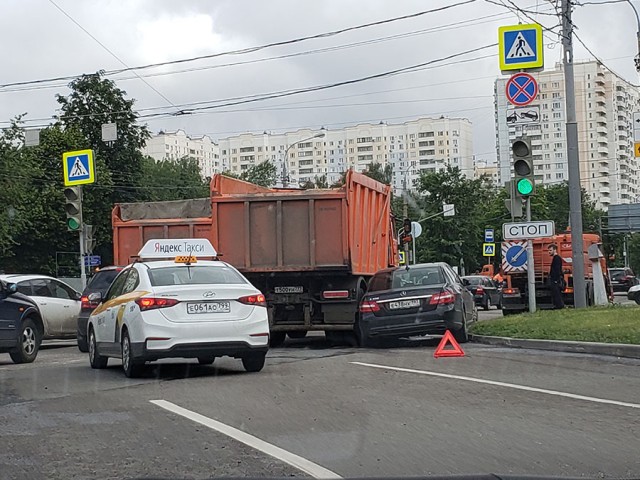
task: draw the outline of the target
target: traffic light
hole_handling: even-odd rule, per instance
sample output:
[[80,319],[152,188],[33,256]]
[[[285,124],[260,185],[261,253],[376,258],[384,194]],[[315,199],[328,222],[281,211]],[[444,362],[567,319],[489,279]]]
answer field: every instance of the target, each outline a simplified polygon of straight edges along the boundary
[[514,181],[515,187],[515,195],[518,197],[526,198],[535,194],[535,187],[534,168],[532,150],[530,140],[525,137],[520,137],[515,140],[512,145],[512,151],[514,162],[513,166],[515,175]]
[[82,228],[82,191],[80,186],[73,186],[64,188],[65,204],[65,212],[67,216],[67,227],[69,231],[79,232]]
[[412,235],[412,225],[410,219],[406,218],[403,222],[403,227],[401,231],[400,240],[401,245],[403,246],[407,245],[413,240]]

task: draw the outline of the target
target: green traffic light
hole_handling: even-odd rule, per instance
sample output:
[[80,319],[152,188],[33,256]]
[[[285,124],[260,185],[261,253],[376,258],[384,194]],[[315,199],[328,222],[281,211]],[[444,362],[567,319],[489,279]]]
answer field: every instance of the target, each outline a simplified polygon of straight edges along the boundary
[[521,178],[523,179],[518,180],[516,187],[517,188],[517,192],[521,195],[530,195],[533,191],[533,184],[530,179],[526,178]]
[[75,218],[68,218],[67,223],[69,230],[76,231],[80,229],[80,222]]

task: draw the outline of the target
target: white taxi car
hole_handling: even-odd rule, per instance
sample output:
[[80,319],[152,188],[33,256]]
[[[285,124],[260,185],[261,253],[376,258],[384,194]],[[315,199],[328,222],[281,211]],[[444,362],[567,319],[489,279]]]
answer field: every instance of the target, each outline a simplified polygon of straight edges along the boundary
[[250,372],[260,371],[264,365],[269,342],[269,326],[265,298],[242,274],[229,264],[216,260],[200,260],[204,257],[215,258],[217,254],[207,239],[183,239],[179,240],[150,240],[139,253],[140,260],[122,269],[103,298],[98,292],[92,300],[101,302],[88,319],[87,331],[91,368],[105,368],[109,358],[121,358],[125,375],[131,377],[140,374],[146,362],[166,358],[197,358],[200,364],[212,364],[217,356],[229,356],[241,359],[245,369]]

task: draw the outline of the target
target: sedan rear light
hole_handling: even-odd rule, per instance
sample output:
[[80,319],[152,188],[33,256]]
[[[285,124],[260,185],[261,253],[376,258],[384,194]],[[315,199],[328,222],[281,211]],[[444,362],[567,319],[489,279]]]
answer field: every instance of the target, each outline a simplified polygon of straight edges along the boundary
[[429,302],[430,305],[443,305],[455,303],[455,294],[448,291],[443,292],[439,293],[432,296]]
[[339,290],[335,291],[323,291],[323,297],[326,299],[345,298],[349,298],[349,291],[347,290]]
[[482,287],[477,287],[476,292],[477,295],[484,295],[484,288]]
[[178,300],[171,298],[161,298],[147,297],[143,297],[135,300],[141,311],[145,311],[153,309],[165,308],[174,306],[180,302]]
[[378,303],[375,301],[363,301],[360,306],[359,309],[361,313],[376,312],[380,311],[380,307]]
[[81,298],[81,309],[94,309],[98,307],[100,303],[101,302],[92,302],[90,301],[88,296],[84,294]]
[[237,301],[243,304],[253,306],[260,306],[265,307],[267,306],[265,296],[262,294],[257,294],[255,295],[244,296],[237,299]]
[[519,293],[520,293],[518,288],[504,288],[502,292],[504,296],[505,295],[519,295]]

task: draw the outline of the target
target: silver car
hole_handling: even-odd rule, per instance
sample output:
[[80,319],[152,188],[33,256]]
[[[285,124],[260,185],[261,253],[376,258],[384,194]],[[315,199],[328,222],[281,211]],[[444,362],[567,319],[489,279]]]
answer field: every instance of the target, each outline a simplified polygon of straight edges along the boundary
[[13,275],[2,275],[0,278],[9,284],[16,284],[18,292],[30,297],[36,302],[40,310],[44,327],[44,339],[53,338],[75,338],[77,329],[77,319],[81,306],[81,294],[65,283],[49,276],[39,275],[15,274]]

